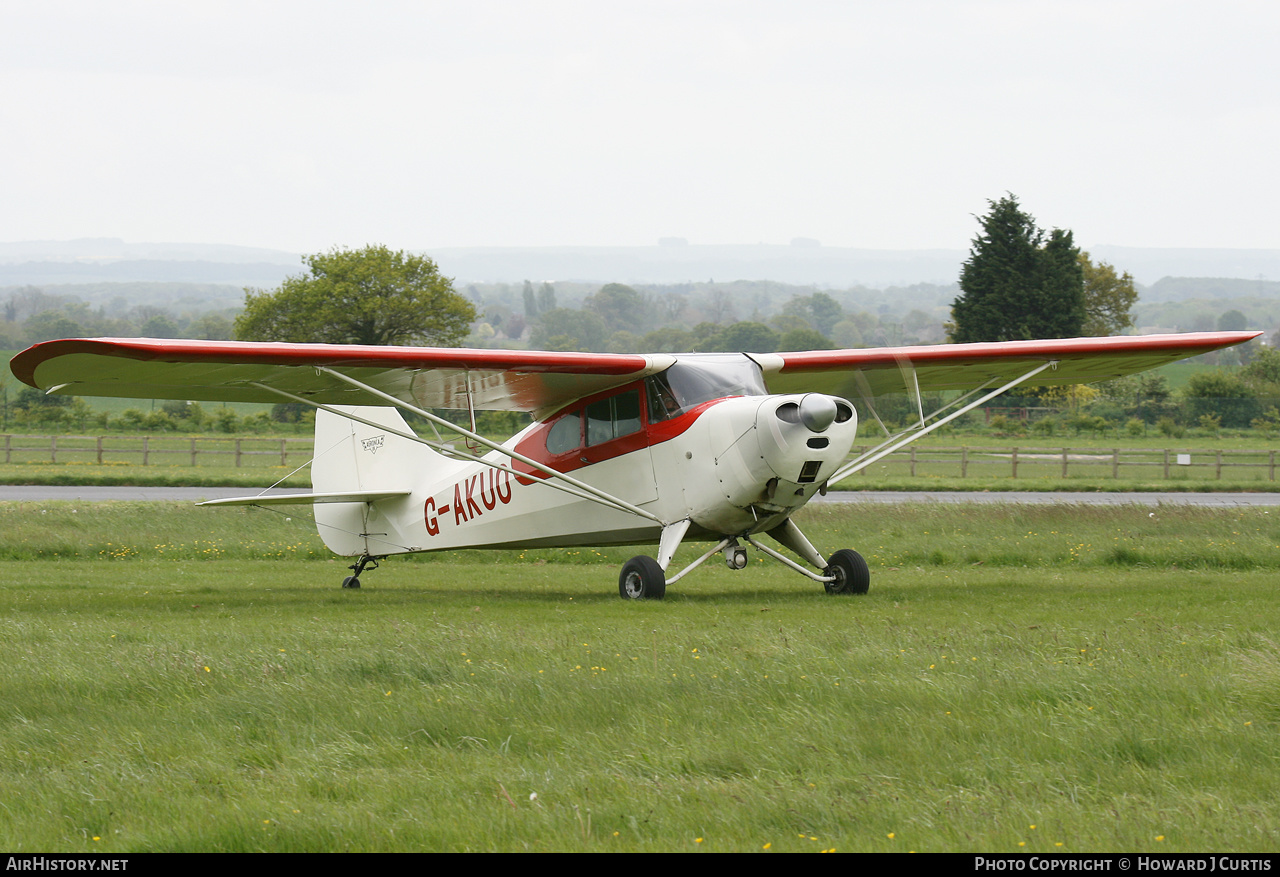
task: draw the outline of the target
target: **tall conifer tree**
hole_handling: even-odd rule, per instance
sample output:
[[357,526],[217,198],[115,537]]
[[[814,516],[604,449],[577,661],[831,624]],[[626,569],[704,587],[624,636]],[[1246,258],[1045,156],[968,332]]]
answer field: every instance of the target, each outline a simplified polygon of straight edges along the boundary
[[979,220],[983,231],[972,243],[969,259],[963,265],[960,280],[961,293],[953,303],[949,340],[958,343],[1073,337],[1081,335],[1084,318],[1083,277],[1071,232],[1055,229],[1048,236],[1036,226],[1034,219],[1022,210],[1013,195],[989,203],[991,211]]

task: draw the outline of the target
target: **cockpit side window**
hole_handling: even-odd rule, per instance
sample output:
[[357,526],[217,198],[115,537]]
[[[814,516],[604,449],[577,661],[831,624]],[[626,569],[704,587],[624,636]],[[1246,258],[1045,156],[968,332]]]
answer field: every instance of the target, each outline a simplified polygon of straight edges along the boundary
[[654,423],[668,419],[677,415],[681,412],[681,408],[667,379],[666,372],[646,378],[646,388],[648,400],[649,422]]

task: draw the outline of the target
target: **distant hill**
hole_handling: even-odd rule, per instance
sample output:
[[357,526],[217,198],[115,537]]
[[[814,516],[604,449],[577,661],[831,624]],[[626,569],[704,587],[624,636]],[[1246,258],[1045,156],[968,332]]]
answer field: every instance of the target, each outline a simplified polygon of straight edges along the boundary
[[1246,298],[1280,298],[1280,280],[1247,279],[1216,277],[1175,277],[1167,276],[1142,290],[1141,298],[1145,302],[1172,302],[1192,300],[1237,299]]
[[290,273],[301,273],[301,267],[287,267],[271,263],[226,263],[152,260],[142,261],[131,260],[105,263],[71,262],[27,262],[8,265],[0,264],[0,287],[29,285],[43,287],[77,284],[141,282],[162,283],[230,284],[236,287],[275,287]]
[[1139,284],[1150,286],[1167,277],[1186,278],[1230,278],[1246,280],[1280,280],[1280,249],[1159,249],[1100,245],[1086,248],[1095,261],[1108,261],[1119,270],[1129,272]]
[[179,243],[133,243],[114,238],[87,238],[64,241],[40,241],[0,242],[0,264],[28,262],[90,262],[151,261],[239,263],[275,263],[295,267],[300,264],[299,254],[271,249],[217,244]]
[[[690,245],[679,239],[667,239],[661,245],[637,247],[558,247],[422,248],[458,284],[579,281],[600,283],[661,284],[714,281],[759,280],[834,288],[903,286],[919,283],[949,284],[955,281],[968,250],[874,250],[821,246],[816,240],[798,239],[790,245]],[[0,243],[0,287],[136,282],[217,284],[270,287],[303,270],[299,254],[260,248],[205,244],[132,243],[113,239]],[[1154,288],[1165,278],[1220,278],[1250,282],[1280,279],[1280,250],[1158,249],[1098,246],[1087,248],[1096,261],[1106,261],[1132,274],[1139,284]],[[1260,294],[1256,288],[1220,294],[1229,297]],[[1215,293],[1193,293],[1190,297],[1220,297]]]
[[583,281],[649,284],[770,280],[790,284],[834,287],[906,285],[917,283],[949,283],[955,280],[967,252],[946,250],[892,251],[825,247],[808,244],[747,246],[675,245],[640,247],[447,248],[428,251],[445,274],[462,282]]

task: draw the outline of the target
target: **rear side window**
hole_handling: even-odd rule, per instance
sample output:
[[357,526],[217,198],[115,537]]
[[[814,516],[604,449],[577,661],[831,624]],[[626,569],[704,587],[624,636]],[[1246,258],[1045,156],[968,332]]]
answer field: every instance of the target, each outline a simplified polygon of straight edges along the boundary
[[638,389],[633,389],[615,396],[595,402],[586,407],[587,446],[596,445],[637,432],[641,429],[640,394]]

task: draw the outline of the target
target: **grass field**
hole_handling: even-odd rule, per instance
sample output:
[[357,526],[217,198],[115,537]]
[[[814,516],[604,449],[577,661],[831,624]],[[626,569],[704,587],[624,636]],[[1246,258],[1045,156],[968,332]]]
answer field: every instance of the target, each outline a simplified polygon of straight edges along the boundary
[[1275,851],[1280,845],[1280,641],[1277,637],[1280,517],[1261,511],[1065,507],[823,507],[805,511],[803,527],[824,550],[850,544],[867,554],[874,580],[867,597],[835,598],[771,561],[734,573],[717,564],[680,581],[662,603],[625,603],[616,596],[617,567],[633,550],[462,552],[386,561],[357,592],[338,589],[346,562],[328,557],[304,519],[250,510],[201,510],[175,504],[0,504],[0,723],[0,847],[15,851],[273,850],[1082,851]]

